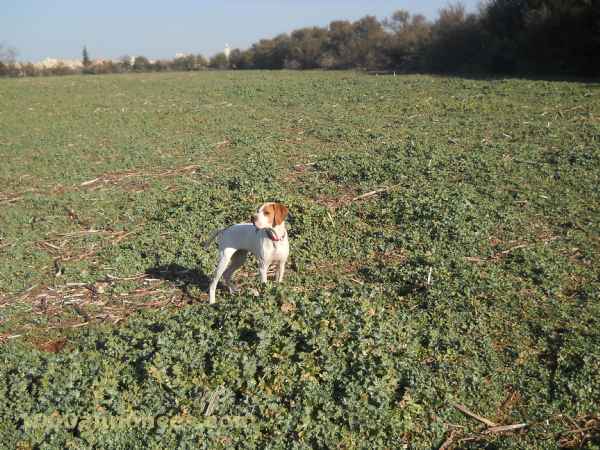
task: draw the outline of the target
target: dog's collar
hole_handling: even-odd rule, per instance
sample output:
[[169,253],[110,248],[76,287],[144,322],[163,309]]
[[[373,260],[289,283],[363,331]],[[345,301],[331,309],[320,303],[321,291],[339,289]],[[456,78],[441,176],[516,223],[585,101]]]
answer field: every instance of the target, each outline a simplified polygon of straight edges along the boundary
[[284,234],[281,237],[277,236],[277,235],[274,229],[270,228],[267,228],[266,230],[267,234],[271,240],[276,242],[279,241],[283,240],[286,236],[286,232],[284,230]]

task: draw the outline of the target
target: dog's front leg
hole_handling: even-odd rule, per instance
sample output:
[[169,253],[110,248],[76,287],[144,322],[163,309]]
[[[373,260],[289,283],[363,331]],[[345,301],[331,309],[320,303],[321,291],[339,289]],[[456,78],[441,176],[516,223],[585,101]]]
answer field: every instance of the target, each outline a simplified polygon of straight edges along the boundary
[[259,272],[261,279],[262,283],[267,283],[267,277],[269,265],[269,262],[265,260],[261,259],[260,261],[259,259]]
[[278,263],[278,275],[277,280],[280,284],[282,282],[285,270],[285,265],[286,261],[284,260],[280,260]]

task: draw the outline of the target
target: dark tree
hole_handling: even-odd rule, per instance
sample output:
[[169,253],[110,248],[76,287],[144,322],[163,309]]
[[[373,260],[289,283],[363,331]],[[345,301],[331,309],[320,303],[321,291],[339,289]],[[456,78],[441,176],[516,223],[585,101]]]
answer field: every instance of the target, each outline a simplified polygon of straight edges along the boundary
[[133,66],[132,69],[136,72],[142,72],[149,71],[153,68],[152,67],[149,61],[146,57],[142,56],[137,56],[134,60]]
[[[95,73],[95,72],[92,66],[92,63],[89,57],[88,51],[86,46],[83,47],[82,56],[82,62],[83,66],[82,73],[87,74],[91,74]],[[102,71],[98,72],[102,74]],[[58,75],[61,72],[57,72]]]
[[83,47],[82,58],[82,63],[85,68],[89,67],[91,65],[91,61],[89,57],[88,51],[86,46]]
[[217,54],[210,59],[209,64],[208,64],[210,68],[223,70],[229,68],[229,62],[225,54],[225,53],[222,52]]
[[424,70],[426,52],[431,40],[431,24],[421,15],[411,16],[407,11],[399,10],[394,13],[392,17],[383,21],[383,25],[389,33],[385,46],[385,51],[388,56],[391,68],[406,72]]

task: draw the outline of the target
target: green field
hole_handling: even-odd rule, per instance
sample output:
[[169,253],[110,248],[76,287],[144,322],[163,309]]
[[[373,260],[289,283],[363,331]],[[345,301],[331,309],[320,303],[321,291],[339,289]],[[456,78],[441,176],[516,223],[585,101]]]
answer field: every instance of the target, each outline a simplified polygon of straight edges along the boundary
[[[600,448],[600,84],[502,79],[481,80],[424,76],[373,76],[351,72],[280,72],[219,72],[32,78],[0,81],[0,441],[3,448],[176,448],[216,447],[409,448]],[[242,289],[238,296],[219,291],[215,307],[207,304],[206,284],[216,263],[216,247],[204,251],[201,241],[217,228],[246,219],[265,200],[288,204],[291,256],[283,285],[260,286],[252,259],[238,275]],[[124,427],[126,417],[146,418],[145,426]],[[221,419],[242,416],[244,426]],[[527,423],[512,430],[493,427]]]

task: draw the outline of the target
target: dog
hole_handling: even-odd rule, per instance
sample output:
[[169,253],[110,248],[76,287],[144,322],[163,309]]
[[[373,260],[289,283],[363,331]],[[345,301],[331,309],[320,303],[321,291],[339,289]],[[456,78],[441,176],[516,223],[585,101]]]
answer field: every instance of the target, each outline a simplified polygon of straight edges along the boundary
[[207,250],[211,242],[217,238],[219,250],[219,261],[209,288],[209,304],[215,304],[215,294],[218,282],[223,276],[224,283],[232,293],[237,291],[231,280],[236,270],[243,265],[249,252],[255,255],[258,261],[258,267],[262,282],[266,284],[268,268],[273,263],[278,263],[277,281],[282,282],[284,274],[286,261],[289,255],[289,242],[285,222],[289,209],[281,203],[270,202],[262,204],[252,218],[251,223],[236,224],[224,229],[217,230],[203,246]]

